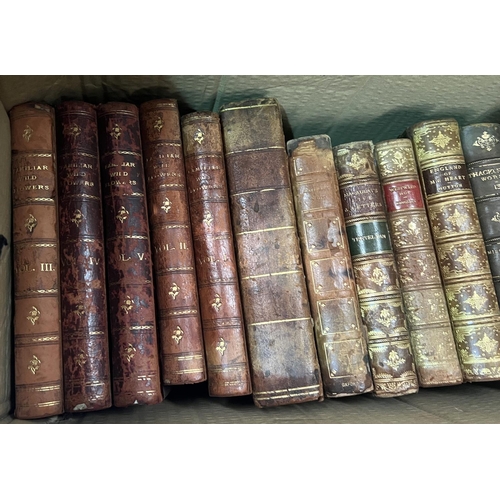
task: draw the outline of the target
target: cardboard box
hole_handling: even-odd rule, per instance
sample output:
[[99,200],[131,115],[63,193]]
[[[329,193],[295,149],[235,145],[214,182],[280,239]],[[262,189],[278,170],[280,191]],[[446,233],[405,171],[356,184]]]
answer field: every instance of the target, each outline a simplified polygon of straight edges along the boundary
[[[32,100],[42,100],[54,106],[63,98],[83,99],[95,103],[117,100],[139,103],[152,98],[167,97],[178,99],[181,113],[205,110],[218,111],[222,105],[237,100],[264,96],[277,98],[283,108],[286,139],[316,134],[329,134],[334,146],[350,141],[365,140],[379,141],[398,137],[408,126],[425,119],[454,117],[463,125],[485,121],[500,122],[500,78],[492,76],[275,76],[5,76],[0,77],[0,161],[0,232],[7,240],[0,253],[0,418],[5,417],[2,422],[21,423],[9,416],[11,392],[11,297],[10,142],[7,112],[14,105]],[[66,423],[385,423],[500,423],[500,387],[500,383],[467,384],[446,388],[423,389],[417,394],[394,399],[377,399],[370,395],[358,396],[263,410],[254,407],[251,398],[208,398],[205,385],[172,388],[167,400],[158,405],[65,416],[48,421]]]

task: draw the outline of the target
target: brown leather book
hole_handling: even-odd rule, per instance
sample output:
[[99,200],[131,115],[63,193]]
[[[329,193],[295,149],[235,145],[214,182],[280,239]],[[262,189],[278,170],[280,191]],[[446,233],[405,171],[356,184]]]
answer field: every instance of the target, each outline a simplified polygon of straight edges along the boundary
[[461,384],[463,379],[454,339],[454,335],[431,233],[419,180],[411,141],[407,139],[396,139],[381,142],[375,145],[375,153],[385,200],[390,233],[397,264],[408,326],[420,387],[430,387]]
[[313,318],[324,389],[326,397],[339,397],[365,393],[373,391],[373,383],[369,364],[366,337],[366,329],[362,321],[345,226],[330,137],[326,135],[318,135],[289,140],[287,144],[291,179],[303,259]]
[[202,328],[199,306],[192,237],[178,106],[175,99],[159,99],[143,103],[140,107],[141,130],[144,150],[148,205],[149,209],[159,327],[161,341],[163,382],[167,385],[177,385],[203,382],[207,379]]
[[469,180],[474,197],[492,276],[497,298],[500,304],[500,123],[476,123],[461,127],[460,134]]
[[313,326],[299,244],[280,106],[274,98],[262,98],[234,103],[221,107],[221,115],[233,228],[237,253],[240,284],[252,375],[253,399],[257,407],[268,407],[323,399],[323,389],[315,342]]
[[380,182],[376,168],[372,141],[359,141],[333,147],[335,165],[336,165],[347,233],[363,320],[368,330],[368,345],[375,388],[374,395],[381,397],[391,397],[417,393],[419,386],[403,306],[403,301],[395,259],[391,243]]
[[137,404],[153,404],[161,402],[163,398],[160,374],[150,242],[138,107],[127,103],[112,102],[98,106],[98,129],[103,198],[106,251],[106,273],[107,277],[113,399],[113,404],[119,408]]
[[57,202],[57,178],[55,124],[55,110],[44,103],[27,103],[13,107],[10,111],[12,152],[14,303],[15,308],[14,321],[15,417],[22,419],[31,419],[58,415],[64,412],[61,328],[60,289]]
[[103,222],[97,126],[97,116],[95,106],[81,101],[68,101],[59,105],[56,110],[56,123],[58,163],[59,225],[61,268],[61,301],[65,412],[91,411],[109,408],[112,404],[109,353]]
[[468,176],[461,143],[458,122],[452,119],[422,121],[410,128],[408,132],[413,144],[433,238],[455,334],[455,338],[465,382],[500,380],[500,312],[476,207]]
[[246,340],[231,223],[220,119],[217,113],[197,112],[182,116],[181,124],[189,202],[203,331],[207,365],[209,396],[232,396],[247,395],[252,393]]
[[0,182],[0,214],[4,214],[0,219],[0,355],[0,420],[11,412],[13,387],[12,367],[12,314],[13,310],[12,277],[12,230],[11,209],[12,205],[11,160],[10,125],[9,117],[0,101],[0,166],[2,182]]

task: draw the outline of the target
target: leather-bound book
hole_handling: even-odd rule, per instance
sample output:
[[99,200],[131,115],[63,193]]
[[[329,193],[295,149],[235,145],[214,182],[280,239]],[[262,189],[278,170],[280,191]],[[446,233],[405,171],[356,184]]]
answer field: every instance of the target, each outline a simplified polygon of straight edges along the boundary
[[56,130],[57,134],[59,217],[62,332],[64,388],[65,412],[91,411],[109,408],[112,404],[109,352],[103,223],[96,109],[93,105],[79,101],[66,101],[56,108]]
[[498,301],[500,301],[500,124],[494,123],[478,123],[462,127],[460,131],[461,139],[469,180],[474,197],[487,254],[493,281]]
[[106,264],[111,352],[111,363],[113,404],[119,408],[137,404],[156,404],[163,400],[159,361],[150,242],[138,107],[128,103],[112,102],[98,106],[98,128],[104,214]]
[[281,112],[278,102],[270,97],[227,104],[221,108],[221,117],[232,219],[252,376],[253,397],[256,407],[268,407],[323,399],[323,389],[315,342],[313,326],[298,238]]
[[463,382],[463,378],[454,338],[453,330],[433,242],[417,171],[411,139],[394,139],[375,144],[375,153],[386,206],[390,233],[397,264],[408,326],[420,387],[430,387],[459,384]]
[[178,105],[175,99],[159,99],[143,103],[140,107],[141,130],[143,141],[152,245],[156,295],[157,301],[163,382],[167,385],[179,385],[203,382],[207,379],[201,319],[200,315],[191,227]]
[[10,111],[12,155],[13,252],[14,278],[14,308],[15,417],[22,419],[32,419],[57,415],[64,412],[61,328],[59,257],[58,237],[56,144],[55,129],[55,110],[44,103],[27,103],[13,107]]
[[372,141],[359,141],[337,146],[333,149],[347,233],[363,320],[367,328],[368,346],[374,383],[374,395],[381,397],[401,396],[417,392],[419,387],[403,305],[402,292],[400,287],[395,258],[390,238],[382,191],[374,160],[373,145]]
[[455,335],[455,340],[465,382],[500,380],[500,313],[476,207],[466,168],[457,120],[452,119],[423,121],[410,128],[408,132],[412,140],[433,237]]
[[248,357],[230,214],[220,119],[217,113],[197,112],[182,116],[181,124],[189,202],[203,331],[207,364],[208,386],[210,396],[235,396],[252,394]]
[[326,135],[317,135],[290,140],[287,144],[291,179],[303,259],[314,325],[325,396],[338,397],[365,393],[374,390],[368,357],[365,326],[362,321],[345,226],[330,137]]
[[[11,412],[12,404],[12,392],[13,388],[12,369],[12,314],[13,310],[12,275],[12,221],[10,215],[6,217],[0,217],[0,351],[0,420]],[[0,168],[2,181],[0,185],[0,213],[5,214],[11,214],[12,185],[11,180],[11,153],[10,124],[9,117],[0,101]]]

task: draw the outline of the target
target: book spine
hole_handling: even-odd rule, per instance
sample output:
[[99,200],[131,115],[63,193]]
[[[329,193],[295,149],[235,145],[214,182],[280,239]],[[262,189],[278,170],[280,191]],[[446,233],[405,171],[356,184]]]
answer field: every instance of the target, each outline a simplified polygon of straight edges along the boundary
[[221,108],[221,116],[234,236],[236,245],[240,283],[252,374],[253,399],[257,407],[268,407],[323,399],[323,388],[315,344],[313,326],[299,244],[280,107],[276,100],[265,98],[229,104]]
[[313,319],[324,390],[327,397],[339,397],[365,393],[373,391],[373,383],[369,364],[366,337],[366,329],[362,322],[361,314],[348,244],[337,178],[329,135],[319,135],[291,140],[287,144],[290,172],[303,259]]
[[[12,408],[11,401],[12,388],[13,384],[12,377],[12,315],[13,305],[12,282],[12,223],[11,216],[5,217],[0,217],[0,347],[0,419],[9,414]],[[11,156],[10,122],[7,113],[0,101],[0,169],[2,173],[2,181],[0,185],[0,214],[10,214],[12,205]]]
[[498,302],[500,299],[500,124],[492,123],[477,123],[460,128],[461,141],[468,175],[476,206],[484,241],[496,294]]
[[58,161],[58,193],[60,256],[63,370],[65,412],[91,411],[108,408],[112,405],[109,353],[103,223],[97,126],[97,114],[94,106],[85,102],[69,101],[61,104],[56,111],[56,129]]
[[20,419],[31,419],[58,415],[64,412],[61,328],[57,198],[57,176],[55,138],[55,113],[53,108],[43,103],[29,103],[16,106],[10,110],[12,154],[12,198],[13,208],[14,320],[15,416]]
[[435,247],[455,334],[455,339],[465,381],[470,382],[500,379],[500,313],[476,208],[468,177],[460,139],[458,123],[453,119],[420,122],[409,130],[414,149]]
[[194,256],[179,115],[177,101],[173,99],[160,99],[143,103],[140,108],[141,126],[144,147],[148,205],[149,209],[158,310],[159,332],[161,341],[163,382],[167,385],[178,385],[204,382],[207,378]]
[[189,202],[200,304],[205,349],[207,361],[208,387],[210,396],[234,396],[251,394],[251,382],[242,309],[230,215],[221,127],[218,113],[189,113],[182,117],[181,124]]
[[461,384],[463,380],[445,295],[419,180],[411,141],[407,139],[398,139],[381,142],[375,145],[375,151],[387,212],[388,223],[399,275],[407,321],[420,387],[429,387]]
[[368,330],[368,345],[375,388],[374,395],[381,397],[390,397],[406,395],[417,392],[419,386],[404,312],[402,295],[393,251],[391,243],[381,187],[373,155],[373,144],[370,140],[338,145],[333,149],[347,232],[362,315],[363,319]]
[[106,270],[108,296],[113,404],[119,408],[137,404],[154,404],[163,401],[160,375],[150,243],[138,108],[128,103],[111,102],[98,107],[98,130],[104,211]]

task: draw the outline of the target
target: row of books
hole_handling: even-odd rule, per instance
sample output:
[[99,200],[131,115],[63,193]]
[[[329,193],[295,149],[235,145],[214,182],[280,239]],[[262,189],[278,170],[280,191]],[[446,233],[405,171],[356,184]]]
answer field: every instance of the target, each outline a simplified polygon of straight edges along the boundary
[[454,119],[423,122],[409,128],[404,137],[378,143],[363,141],[333,146],[327,134],[285,141],[279,102],[267,98],[228,104],[217,113],[197,112],[180,117],[175,99],[157,99],[136,105],[113,102],[96,106],[80,101],[66,101],[55,109],[43,103],[20,104],[10,110],[12,144],[14,275],[15,414],[19,418],[40,418],[57,414],[162,402],[164,386],[208,382],[210,396],[252,395],[256,406],[264,407],[368,393],[384,398],[413,394],[421,388],[500,379],[500,326],[498,253],[500,205],[498,174],[500,126],[491,123],[460,128]]

